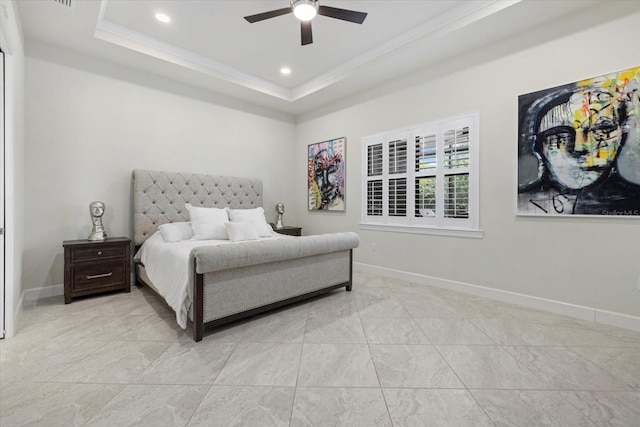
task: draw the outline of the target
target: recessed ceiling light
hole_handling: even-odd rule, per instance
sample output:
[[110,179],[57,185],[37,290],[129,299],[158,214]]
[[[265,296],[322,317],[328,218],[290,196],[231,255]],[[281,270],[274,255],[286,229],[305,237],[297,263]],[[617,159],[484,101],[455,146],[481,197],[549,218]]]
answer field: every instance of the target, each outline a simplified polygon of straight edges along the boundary
[[280,70],[281,74],[286,75],[290,75],[291,73],[291,69],[287,67],[282,67]]
[[163,13],[156,13],[155,16],[155,18],[159,21],[163,23],[169,23],[171,20],[171,18],[167,15]]

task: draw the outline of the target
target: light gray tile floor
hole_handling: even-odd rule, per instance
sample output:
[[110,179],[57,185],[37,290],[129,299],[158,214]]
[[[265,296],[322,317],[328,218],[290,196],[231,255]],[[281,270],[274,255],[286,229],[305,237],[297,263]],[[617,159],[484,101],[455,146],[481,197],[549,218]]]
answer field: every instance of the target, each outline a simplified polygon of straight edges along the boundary
[[596,324],[469,295],[375,275],[355,273],[352,293],[342,289],[298,304],[206,331],[203,342],[193,343],[190,330],[179,329],[172,312],[147,288],[133,288],[131,294],[116,293],[76,300],[67,306],[61,297],[40,300],[23,309],[16,337],[0,341],[0,426],[78,426],[83,425],[130,426],[382,426],[640,426],[640,333]]

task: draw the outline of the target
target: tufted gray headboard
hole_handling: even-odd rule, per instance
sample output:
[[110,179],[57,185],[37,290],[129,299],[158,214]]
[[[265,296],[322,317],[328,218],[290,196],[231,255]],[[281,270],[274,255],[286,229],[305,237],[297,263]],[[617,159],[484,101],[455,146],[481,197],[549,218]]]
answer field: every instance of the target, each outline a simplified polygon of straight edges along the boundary
[[133,170],[134,245],[140,245],[157,230],[158,225],[173,222],[189,221],[189,214],[184,204],[189,203],[195,206],[212,207],[250,208],[261,207],[263,203],[262,182],[258,179],[157,171]]

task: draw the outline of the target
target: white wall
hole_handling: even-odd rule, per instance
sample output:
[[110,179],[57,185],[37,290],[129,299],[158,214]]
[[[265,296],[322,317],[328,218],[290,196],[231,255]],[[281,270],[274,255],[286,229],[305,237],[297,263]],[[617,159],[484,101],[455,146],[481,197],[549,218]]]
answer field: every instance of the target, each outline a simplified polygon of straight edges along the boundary
[[[264,188],[264,204],[268,220],[275,220],[275,203],[282,201],[288,206],[293,205],[293,171],[295,126],[289,122],[234,109],[175,93],[175,86],[170,91],[133,82],[35,57],[27,51],[26,104],[27,118],[26,145],[24,283],[25,290],[63,284],[63,240],[87,238],[91,228],[88,206],[91,201],[99,200],[107,204],[103,221],[109,236],[132,236],[131,173],[132,169],[145,169],[241,176],[262,178]],[[153,77],[141,75],[137,79],[153,81]]]
[[4,14],[0,19],[1,26],[0,45],[5,53],[5,95],[6,99],[5,146],[5,232],[5,328],[7,337],[13,336],[15,329],[15,322],[20,310],[22,290],[22,270],[24,238],[23,234],[24,192],[24,51],[23,37],[17,10],[13,2],[2,0],[0,4],[6,11],[6,20]]
[[[345,102],[341,110],[303,117],[297,129],[296,171],[298,206],[304,206],[306,198],[306,145],[341,136],[347,136],[347,214],[301,212],[301,224],[307,234],[344,230],[358,230],[362,245],[354,252],[355,262],[427,276],[477,285],[636,316],[640,316],[639,264],[640,220],[613,218],[532,218],[515,216],[517,140],[517,95],[640,65],[640,52],[637,48],[639,13],[606,22],[611,17],[594,10],[542,29],[486,48],[482,55],[490,60],[472,62],[465,58],[457,58],[446,64],[439,64],[437,77],[431,69],[407,77],[405,82],[390,83],[395,91],[374,98]],[[471,111],[480,111],[480,223],[485,235],[483,239],[459,238],[359,230],[361,194],[360,189],[362,138],[372,134],[460,114]],[[548,34],[572,27],[578,30],[549,41]],[[480,55],[474,51],[469,57]]]
[[[638,65],[640,53],[636,48],[638,14],[613,20],[611,14],[586,11],[584,15],[503,42],[380,87],[368,93],[342,102],[340,107],[303,116],[297,126],[272,114],[254,114],[248,109],[216,102],[175,86],[169,88],[153,77],[91,64],[94,60],[86,57],[83,64],[67,65],[66,55],[47,48],[27,57],[25,183],[24,289],[61,284],[63,279],[62,240],[86,237],[90,230],[88,204],[95,199],[106,202],[105,226],[111,235],[131,235],[130,173],[133,168],[146,168],[261,177],[264,181],[266,210],[280,200],[287,206],[286,223],[304,226],[304,234],[352,230],[361,234],[361,247],[354,252],[356,262],[640,316],[640,293],[637,288],[640,265],[637,261],[640,221],[636,219],[516,218],[517,95]],[[360,146],[364,136],[470,111],[481,112],[480,221],[486,237],[473,239],[389,233],[360,230]],[[308,144],[346,135],[347,139],[347,213],[306,212],[306,150]],[[462,259],[468,265],[463,269],[454,261]]]

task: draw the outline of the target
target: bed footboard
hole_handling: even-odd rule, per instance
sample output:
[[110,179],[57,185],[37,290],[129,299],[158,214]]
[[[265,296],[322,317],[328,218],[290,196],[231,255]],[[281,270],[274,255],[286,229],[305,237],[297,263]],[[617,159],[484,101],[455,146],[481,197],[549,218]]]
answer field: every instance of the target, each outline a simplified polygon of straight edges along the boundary
[[193,258],[193,335],[195,341],[202,341],[205,327],[213,327],[312,297],[344,286],[348,292],[352,290],[352,249],[340,251],[262,264],[244,266],[202,274],[197,272],[197,260]]

